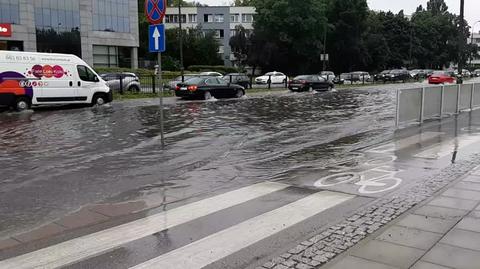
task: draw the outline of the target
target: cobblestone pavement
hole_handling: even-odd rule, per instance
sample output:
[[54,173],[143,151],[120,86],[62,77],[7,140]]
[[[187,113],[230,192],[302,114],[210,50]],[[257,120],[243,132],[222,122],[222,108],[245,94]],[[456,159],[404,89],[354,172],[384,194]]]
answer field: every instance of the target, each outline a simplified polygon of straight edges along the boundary
[[256,269],[285,269],[294,268],[298,269],[317,268],[325,264],[340,254],[344,252],[369,235],[373,233],[393,220],[414,206],[427,199],[446,186],[450,183],[471,171],[480,164],[480,154],[473,154],[469,160],[453,164],[443,169],[437,174],[430,177],[406,189],[403,189],[386,197],[377,200],[348,218],[305,241],[281,255],[272,259]]

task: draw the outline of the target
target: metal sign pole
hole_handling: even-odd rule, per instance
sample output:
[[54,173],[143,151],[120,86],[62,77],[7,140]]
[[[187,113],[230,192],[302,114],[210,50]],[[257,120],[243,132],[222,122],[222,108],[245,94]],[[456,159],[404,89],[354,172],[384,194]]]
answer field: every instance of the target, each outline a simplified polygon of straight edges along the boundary
[[164,119],[163,98],[163,90],[164,90],[162,78],[162,67],[161,52],[159,52],[158,55],[158,72],[157,76],[158,80],[158,84],[159,90],[158,89],[159,97],[159,115],[161,139],[161,144],[163,148],[165,146],[164,131]]

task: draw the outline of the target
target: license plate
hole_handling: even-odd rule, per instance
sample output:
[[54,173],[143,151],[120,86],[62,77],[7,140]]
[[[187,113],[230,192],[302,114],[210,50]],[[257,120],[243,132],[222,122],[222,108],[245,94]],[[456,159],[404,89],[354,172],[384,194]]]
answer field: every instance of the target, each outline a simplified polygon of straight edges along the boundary
[[298,90],[300,88],[296,87],[292,87],[293,90]]
[[183,91],[187,91],[187,87],[181,87],[180,90]]

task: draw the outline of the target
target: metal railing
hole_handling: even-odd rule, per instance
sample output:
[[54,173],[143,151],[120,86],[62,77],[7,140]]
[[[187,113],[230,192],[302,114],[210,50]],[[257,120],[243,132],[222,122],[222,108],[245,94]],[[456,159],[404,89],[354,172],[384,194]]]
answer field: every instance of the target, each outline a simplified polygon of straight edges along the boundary
[[425,120],[436,119],[440,119],[446,116],[458,114],[464,111],[470,111],[480,108],[480,84],[471,83],[473,84],[430,86],[420,88],[406,89],[401,89],[397,90],[396,105],[396,126],[398,127],[402,125],[414,123],[422,124]]

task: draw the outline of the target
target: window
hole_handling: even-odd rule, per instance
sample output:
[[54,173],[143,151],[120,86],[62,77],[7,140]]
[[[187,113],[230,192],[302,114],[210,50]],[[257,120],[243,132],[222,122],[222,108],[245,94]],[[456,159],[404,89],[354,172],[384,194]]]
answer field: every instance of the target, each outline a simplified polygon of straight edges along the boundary
[[[35,24],[37,29],[48,30],[52,30],[58,33],[63,32],[67,32],[78,31],[80,28],[80,15],[79,8],[80,10],[79,0],[51,0],[47,1],[34,1],[35,14]],[[4,0],[0,0],[0,4]]]
[[224,15],[222,14],[216,14],[214,17],[214,22],[219,23],[223,23],[224,21]]
[[214,22],[214,15],[210,14],[205,14],[204,17],[204,22]]
[[253,23],[253,14],[242,14],[242,22],[245,23]]
[[240,15],[238,14],[231,14],[230,22],[233,23],[239,23],[240,21]]
[[219,46],[218,53],[223,54],[224,52],[224,46]]
[[93,50],[94,66],[99,67],[117,67],[119,66],[118,59],[118,47],[111,46],[107,46],[93,45]]
[[78,65],[77,68],[78,73],[81,80],[84,81],[95,82],[96,80],[96,75],[87,67],[82,65]]
[[19,14],[19,1],[17,0],[0,0],[0,22],[7,23],[18,24],[20,23]]
[[196,23],[197,21],[197,14],[189,14],[188,16],[190,24],[191,23]]
[[[93,0],[93,30],[98,31],[123,32],[130,32],[130,15],[129,0]],[[71,1],[69,0],[59,0],[62,1]]]
[[205,83],[208,85],[217,85],[219,84],[217,79],[215,78],[209,78],[211,79],[207,79]]
[[224,30],[215,30],[214,34],[214,38],[215,38],[219,39],[224,38]]

